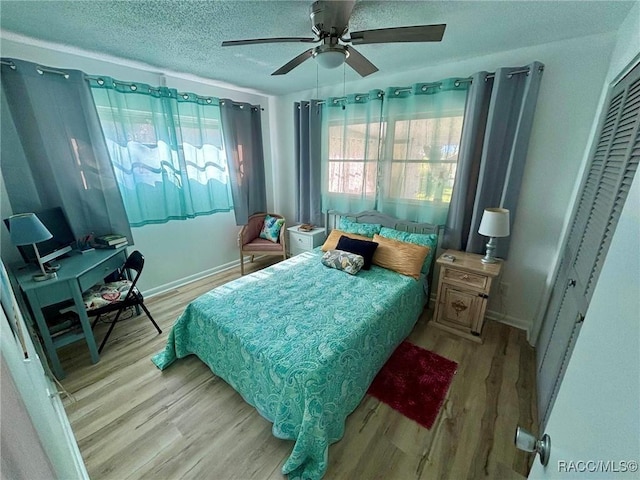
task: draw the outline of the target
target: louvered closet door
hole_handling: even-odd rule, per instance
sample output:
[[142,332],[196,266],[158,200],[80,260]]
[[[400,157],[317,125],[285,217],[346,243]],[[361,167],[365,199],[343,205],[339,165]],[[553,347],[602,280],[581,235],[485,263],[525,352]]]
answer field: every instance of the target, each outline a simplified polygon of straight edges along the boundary
[[537,363],[538,410],[540,429],[543,431],[578,335],[625,201],[640,159],[640,64],[613,88],[609,96],[608,106],[601,121],[598,138],[579,195],[579,201],[573,218],[536,347]]

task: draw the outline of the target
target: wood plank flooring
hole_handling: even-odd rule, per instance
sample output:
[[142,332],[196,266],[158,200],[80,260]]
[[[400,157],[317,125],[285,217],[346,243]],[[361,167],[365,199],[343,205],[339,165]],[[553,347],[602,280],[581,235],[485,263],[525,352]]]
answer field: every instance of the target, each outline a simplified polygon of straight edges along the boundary
[[[92,366],[85,344],[77,343],[60,351],[67,377],[61,383],[73,397],[65,399],[65,406],[91,479],[231,479],[282,480],[281,468],[294,443],[273,437],[270,425],[230,387],[195,357],[187,357],[161,373],[150,361],[151,355],[163,349],[172,324],[190,300],[216,286],[239,277],[239,268],[192,283],[147,300],[146,304],[163,330],[159,336],[144,314],[117,324],[98,364]],[[524,332],[493,322],[486,322],[483,334],[485,342],[479,345],[432,327],[427,322],[433,312],[426,310],[408,339],[414,343],[457,362],[459,367],[439,416],[431,430],[423,428],[372,397],[366,396],[354,413],[347,418],[345,438],[330,447],[327,479],[520,479],[527,476],[533,457],[515,449],[513,442],[516,425],[536,431],[534,350],[527,344]],[[248,266],[250,272],[276,260],[268,258]],[[100,341],[107,328],[106,324],[96,327],[96,340]]]

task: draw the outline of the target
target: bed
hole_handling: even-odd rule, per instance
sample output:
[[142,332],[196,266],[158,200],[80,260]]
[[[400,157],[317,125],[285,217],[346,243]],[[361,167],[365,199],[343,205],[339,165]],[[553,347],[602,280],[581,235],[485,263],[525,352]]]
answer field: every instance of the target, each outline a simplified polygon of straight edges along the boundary
[[[272,423],[274,436],[295,441],[294,447],[282,470],[291,479],[321,479],[327,467],[328,446],[343,437],[346,417],[358,406],[374,377],[394,350],[411,331],[425,305],[425,278],[415,279],[375,265],[353,276],[321,264],[322,251],[318,248],[216,288],[190,303],[171,329],[166,348],[152,358],[158,368],[164,369],[180,358],[194,353],[217,375],[223,379],[263,416]],[[421,232],[434,231],[430,225],[407,223],[408,227]],[[385,217],[386,224],[399,227],[397,220]],[[371,220],[369,216],[352,216],[356,221]],[[378,214],[367,212],[377,220],[382,219]]]

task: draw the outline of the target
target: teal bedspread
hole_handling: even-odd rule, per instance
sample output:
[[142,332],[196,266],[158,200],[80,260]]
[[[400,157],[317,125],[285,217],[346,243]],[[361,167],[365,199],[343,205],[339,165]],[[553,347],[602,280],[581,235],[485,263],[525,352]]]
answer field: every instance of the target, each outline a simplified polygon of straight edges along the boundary
[[323,266],[316,249],[221,286],[203,295],[188,305],[171,330],[166,348],[152,358],[157,367],[164,370],[177,359],[194,353],[273,424],[272,432],[276,437],[295,441],[292,453],[281,470],[292,479],[321,479],[327,467],[329,445],[343,437],[346,417],[358,406],[374,377],[400,342],[410,333],[424,305],[423,283],[374,265],[370,271],[361,271],[355,276]]

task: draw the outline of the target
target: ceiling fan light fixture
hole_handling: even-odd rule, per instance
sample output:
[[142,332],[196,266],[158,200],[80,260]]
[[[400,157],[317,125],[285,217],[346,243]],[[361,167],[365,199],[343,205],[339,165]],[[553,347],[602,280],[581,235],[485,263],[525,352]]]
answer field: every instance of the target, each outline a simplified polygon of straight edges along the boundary
[[346,49],[338,47],[332,47],[320,46],[313,52],[313,56],[321,67],[328,69],[333,69],[342,65],[346,60],[349,54],[349,53]]

